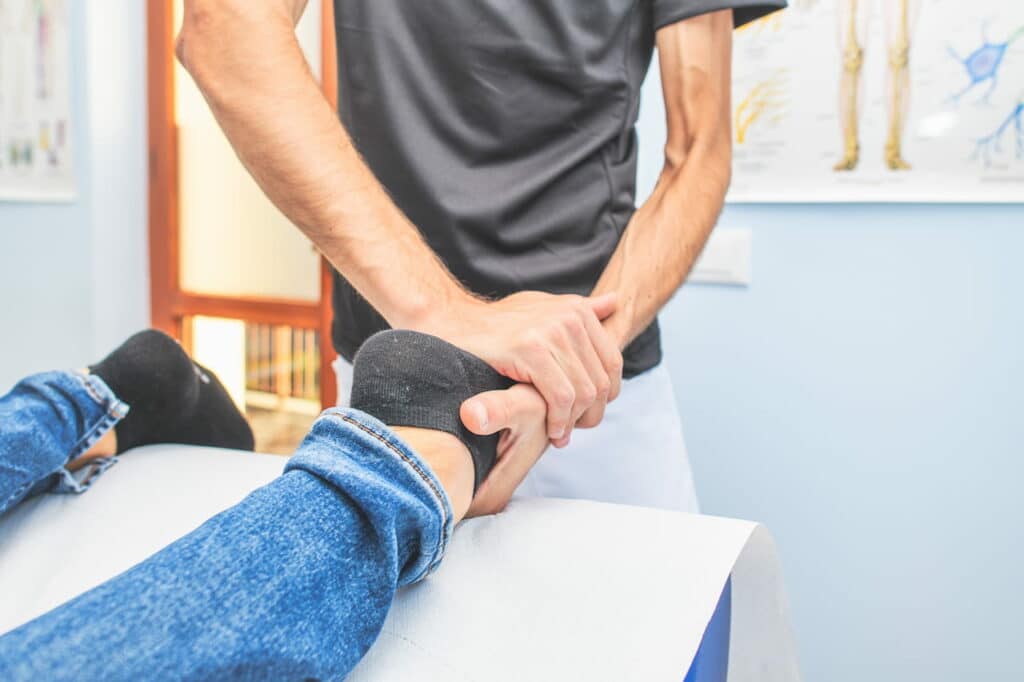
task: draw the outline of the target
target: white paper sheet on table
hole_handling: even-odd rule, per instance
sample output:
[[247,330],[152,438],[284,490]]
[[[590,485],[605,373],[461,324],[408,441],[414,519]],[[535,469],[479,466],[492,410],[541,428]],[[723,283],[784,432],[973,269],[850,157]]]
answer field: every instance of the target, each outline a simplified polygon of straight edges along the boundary
[[[427,580],[400,593],[376,645],[350,679],[360,682],[404,681],[603,680],[681,681],[693,657],[728,575],[734,576],[729,680],[798,680],[799,673],[779,566],[772,538],[762,527],[749,522],[579,501],[530,499],[516,501],[501,515],[466,522],[457,530],[442,568]],[[85,496],[53,496],[32,500],[0,519],[0,633],[11,629],[126,569],[281,473],[282,458],[189,447],[155,446],[131,453]]]

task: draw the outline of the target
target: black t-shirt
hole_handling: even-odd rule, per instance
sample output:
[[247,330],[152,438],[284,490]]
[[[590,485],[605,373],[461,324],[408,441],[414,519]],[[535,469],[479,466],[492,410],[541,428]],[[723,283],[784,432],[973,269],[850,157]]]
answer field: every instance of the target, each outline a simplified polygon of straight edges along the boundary
[[[637,143],[635,131],[640,89],[651,59],[657,28],[710,11],[733,8],[736,26],[785,6],[785,0],[335,0],[340,117],[370,168],[456,278],[477,294],[498,298],[524,289],[588,295],[602,273],[635,209]],[[350,360],[367,337],[388,324],[341,276],[335,275],[333,341],[338,353]],[[632,376],[656,365],[662,356],[656,321],[624,351],[624,376]]]

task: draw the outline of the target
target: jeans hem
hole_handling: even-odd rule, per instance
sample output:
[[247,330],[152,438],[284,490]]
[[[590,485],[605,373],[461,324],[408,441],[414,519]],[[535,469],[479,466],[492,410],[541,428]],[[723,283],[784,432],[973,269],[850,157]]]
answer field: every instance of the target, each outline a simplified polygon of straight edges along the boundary
[[[104,414],[96,421],[74,445],[68,455],[66,463],[70,463],[86,452],[128,414],[130,407],[118,398],[99,376],[72,371],[72,375],[78,382],[89,398],[104,410]],[[79,481],[65,465],[53,472],[59,477],[55,487],[50,492],[58,494],[80,494],[88,490],[99,477],[120,460],[115,456],[95,459],[90,465],[91,470]]]
[[329,408],[321,416],[340,420],[350,427],[356,428],[376,439],[383,445],[415,474],[436,504],[441,518],[441,536],[426,569],[412,579],[412,583],[422,579],[435,571],[441,564],[454,528],[453,517],[450,502],[442,486],[427,463],[420,458],[411,447],[386,425],[367,413],[349,408]]

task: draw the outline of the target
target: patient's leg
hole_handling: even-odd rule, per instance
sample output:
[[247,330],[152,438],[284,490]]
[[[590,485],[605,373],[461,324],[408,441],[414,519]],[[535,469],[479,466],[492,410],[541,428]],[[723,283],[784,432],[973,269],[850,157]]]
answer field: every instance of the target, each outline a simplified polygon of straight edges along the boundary
[[[82,372],[50,372],[27,377],[0,399],[0,514],[29,495],[45,491],[83,492],[112,460],[104,458],[145,443],[170,442],[252,449],[252,432],[215,375],[194,364],[178,343],[162,333],[150,330],[133,336],[101,362]],[[96,464],[92,474],[78,480],[69,473],[87,463]]]
[[47,490],[63,492],[82,492],[92,481],[79,482],[65,469],[66,464],[91,448],[127,413],[128,407],[97,377],[71,372],[50,372],[31,376],[21,381],[7,394],[0,398],[0,514],[28,496]]
[[[474,460],[461,437],[436,429],[389,427],[372,416],[354,409],[331,409],[319,418],[282,476],[134,568],[0,639],[0,679],[129,678],[219,678],[257,676],[268,679],[340,679],[354,667],[377,637],[397,588],[420,579],[441,562],[454,526],[467,508],[474,486]],[[427,357],[406,357],[404,362],[425,363],[454,377],[467,377],[449,352]],[[390,393],[411,370],[407,366],[377,374]],[[421,415],[399,421],[445,419],[443,415]],[[455,379],[449,390],[466,391],[465,382]],[[410,394],[410,406],[423,405]]]

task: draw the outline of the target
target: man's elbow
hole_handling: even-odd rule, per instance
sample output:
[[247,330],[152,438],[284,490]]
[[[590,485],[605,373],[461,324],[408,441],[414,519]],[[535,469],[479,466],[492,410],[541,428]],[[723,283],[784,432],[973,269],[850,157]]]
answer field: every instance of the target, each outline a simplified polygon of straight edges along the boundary
[[239,6],[238,0],[184,0],[182,25],[175,42],[175,54],[178,61],[197,81],[210,60],[210,56],[228,39],[232,24],[245,9]]
[[209,28],[212,18],[209,14],[217,10],[209,3],[202,0],[185,0],[184,4],[182,24],[175,42],[175,55],[179,63],[191,74],[195,76],[194,69],[196,64],[200,62],[204,42],[208,41]]
[[178,32],[175,42],[175,49],[174,51],[177,61],[188,71],[188,64],[186,48],[186,33],[184,29]]
[[733,152],[731,128],[727,125],[722,127],[712,144],[713,150],[711,156],[716,178],[720,181],[723,195],[728,188],[731,181]]
[[701,128],[683,143],[673,139],[665,148],[665,172],[669,175],[676,175],[689,163],[695,163],[700,167],[702,175],[713,177],[726,188],[731,180],[732,160],[732,136],[729,126],[716,124]]

